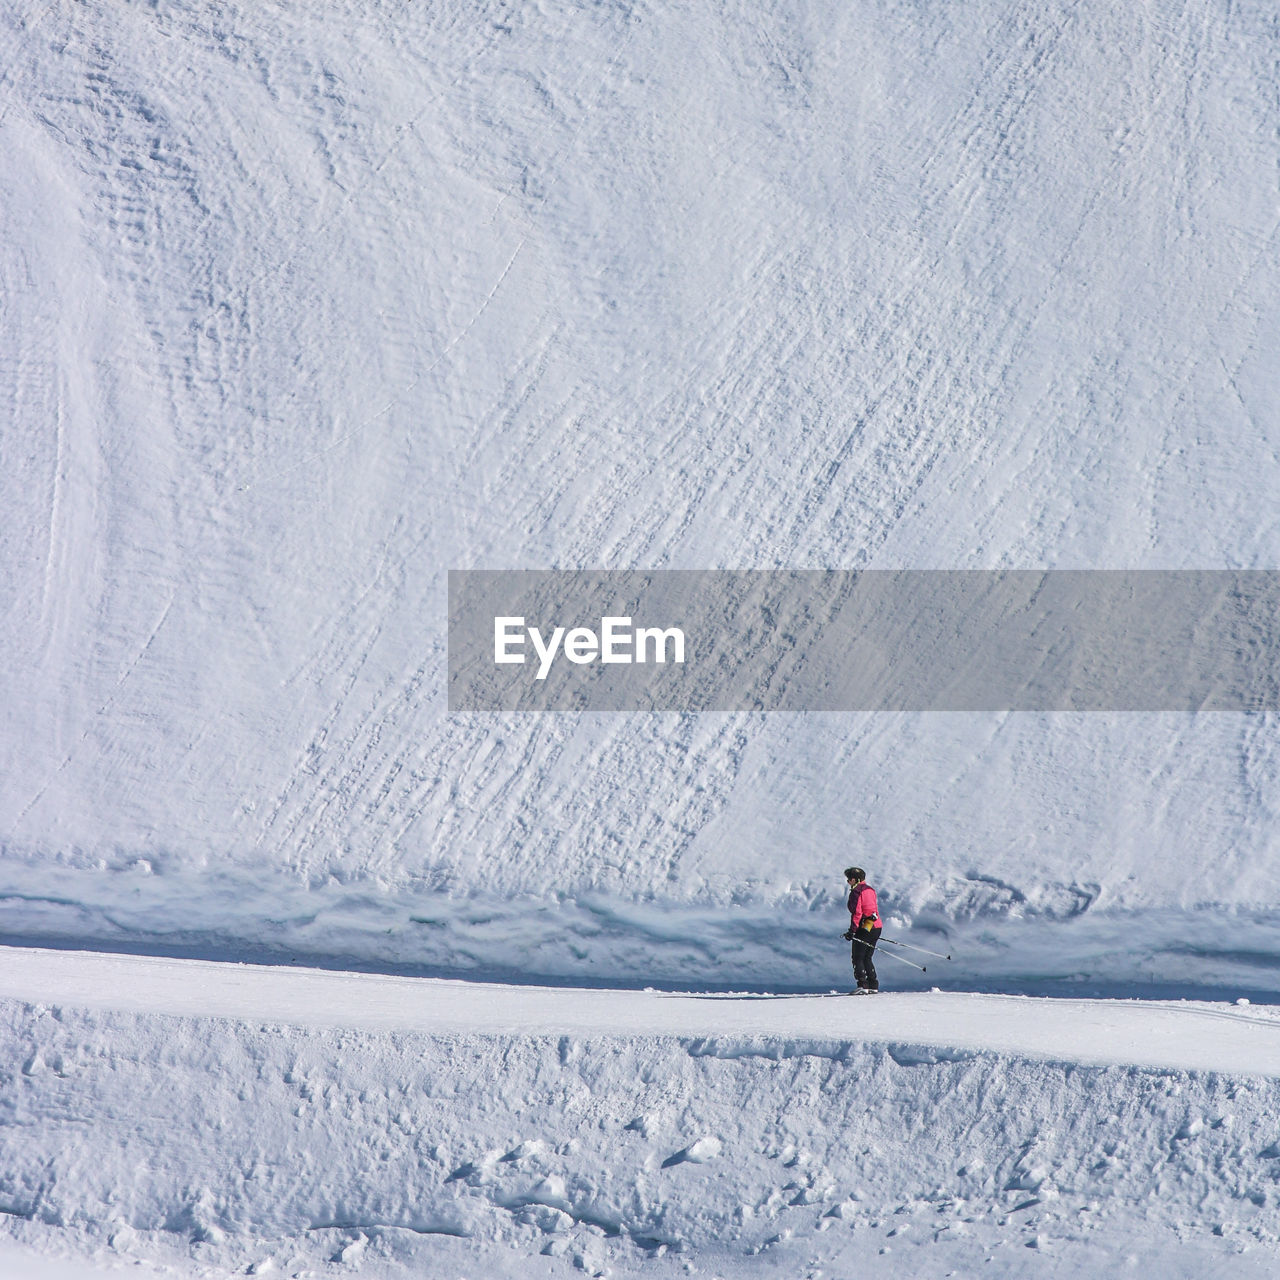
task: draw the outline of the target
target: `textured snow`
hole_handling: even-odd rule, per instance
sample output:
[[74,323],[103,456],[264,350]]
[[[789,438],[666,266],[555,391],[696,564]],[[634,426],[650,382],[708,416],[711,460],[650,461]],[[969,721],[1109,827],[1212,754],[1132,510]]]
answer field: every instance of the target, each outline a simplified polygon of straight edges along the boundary
[[258,1273],[408,1275],[893,1275],[1050,1275],[1084,1266],[1192,1277],[1207,1267],[1240,1277],[1273,1274],[1280,1246],[1276,1164],[1280,1148],[1280,1020],[1273,1011],[1226,1005],[1035,1000],[932,993],[856,999],[548,990],[193,962],[4,949],[0,990],[0,1192],[13,1236],[31,1246],[69,1248],[100,1266],[137,1259],[195,1276]]
[[[472,717],[445,714],[445,572],[462,567],[1274,568],[1280,561],[1275,12],[1260,0],[1171,3],[569,4],[219,3],[0,5],[0,888],[0,936],[8,942],[590,987],[821,991],[847,982],[839,870],[853,860],[870,870],[893,936],[957,956],[925,975],[884,959],[885,986],[1006,994],[1277,999],[1280,765],[1273,717],[1114,714]],[[263,1026],[103,1006],[120,987],[105,979],[64,1013],[5,1001],[3,1245],[110,1269],[122,1259],[191,1272],[550,1274],[643,1264],[650,1274],[931,1274],[1096,1268],[1265,1275],[1276,1259],[1274,1085],[1210,1054],[1205,1075],[1142,1058],[1107,1067],[997,1042],[903,1064],[884,1046],[832,1032],[829,1051],[788,1056],[785,1036],[695,1053],[688,1029],[561,1045],[557,1027],[533,1035]],[[291,1115],[332,1104],[337,1130]],[[467,1240],[419,1234],[466,1220]],[[1124,1041],[1099,1009],[1092,1036]]]
[[[6,908],[8,935],[106,933],[93,914],[140,858],[157,874],[128,883],[127,897],[163,904],[166,875],[246,901],[244,911],[182,921],[229,949],[271,928],[261,894],[336,881],[387,904],[413,892],[601,895],[617,903],[781,905],[838,891],[830,875],[856,855],[897,912],[1117,910],[1250,906],[1276,898],[1277,761],[1270,719],[1168,715],[447,718],[444,706],[444,571],[451,566],[1273,567],[1280,541],[1268,498],[1280,485],[1270,340],[1277,318],[1273,28],[1267,6],[972,5],[924,14],[914,5],[568,6],[547,17],[519,7],[191,5],[12,10],[3,125],[6,447],[0,807],[6,879],[56,864],[63,910]],[[340,941],[318,929],[305,950],[323,957]]]

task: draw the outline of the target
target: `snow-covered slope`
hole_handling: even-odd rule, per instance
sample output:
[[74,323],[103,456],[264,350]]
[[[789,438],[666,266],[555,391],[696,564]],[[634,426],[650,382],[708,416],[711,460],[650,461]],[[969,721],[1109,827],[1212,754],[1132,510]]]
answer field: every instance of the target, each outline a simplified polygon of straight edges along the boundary
[[1280,1209],[1273,1183],[1280,1142],[1280,1020],[1271,1012],[1233,1006],[1009,1000],[945,995],[768,999],[554,991],[5,949],[1,979],[0,1194],[17,1239],[48,1250],[75,1244],[87,1259],[174,1265],[186,1276],[240,1273],[414,1275],[897,1275],[1059,1275],[1088,1266],[1178,1276],[1267,1276],[1280,1259]]
[[[840,868],[867,866],[895,935],[957,956],[935,976],[898,966],[894,985],[1090,995],[1277,997],[1280,756],[1272,715],[447,716],[444,575],[461,567],[1275,567],[1280,561],[1275,13],[1264,0],[921,5],[910,0],[566,3],[9,3],[0,14],[0,937],[131,951],[624,988],[819,990],[846,981]],[[896,1274],[906,1239],[911,1274],[1063,1268],[1264,1275],[1276,1260],[1274,1086],[1231,1063],[1050,1053],[940,1030],[941,1052],[899,1054],[901,1026],[872,1041],[636,1027],[615,1038],[272,1024],[6,1001],[0,1188],[4,1243],[218,1273],[231,1268],[506,1275],[602,1270]],[[1086,1034],[1125,1040],[1101,1015]]]
[[[614,912],[653,901],[681,939],[698,927],[686,905],[834,906],[840,866],[864,862],[898,917],[1030,917],[1264,903],[1276,895],[1277,752],[1270,718],[1105,715],[449,719],[443,706],[444,574],[449,566],[1269,566],[1277,563],[1274,340],[1277,322],[1273,33],[1268,5],[968,4],[961,10],[880,4],[468,6],[9,6],[0,144],[4,429],[0,926],[10,936],[116,938],[120,916],[191,930],[204,950],[232,954],[278,929],[277,892],[315,926],[290,945],[319,958],[348,946],[319,891],[339,885],[373,913],[435,891],[492,901],[594,893]],[[500,970],[519,972],[525,953],[469,937]],[[665,969],[698,981],[698,965],[666,947]],[[1105,967],[1124,981],[1149,976],[1119,956]],[[411,931],[394,959],[418,964]]]

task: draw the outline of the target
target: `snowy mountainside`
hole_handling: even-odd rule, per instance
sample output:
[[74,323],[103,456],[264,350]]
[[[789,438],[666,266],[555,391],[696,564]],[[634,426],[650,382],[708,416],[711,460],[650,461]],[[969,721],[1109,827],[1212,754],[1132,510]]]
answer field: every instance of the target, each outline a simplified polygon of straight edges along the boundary
[[[1280,888],[1274,819],[1280,775],[1271,718],[1105,715],[452,719],[444,713],[444,570],[464,566],[1270,567],[1277,562],[1274,335],[1280,312],[1275,273],[1274,36],[1268,6],[974,5],[922,13],[917,5],[580,6],[214,5],[4,8],[8,63],[0,108],[4,608],[0,612],[0,885],[7,936],[120,939],[122,917],[192,934],[204,952],[234,953],[279,929],[270,901],[341,890],[376,917],[438,893],[465,904],[594,894],[623,915],[639,903],[683,933],[705,909],[816,903],[838,915],[838,868],[864,862],[901,920],[961,920],[993,883],[984,918],[1118,912],[1256,908]],[[304,953],[323,958],[347,946],[317,897]],[[525,962],[498,939],[487,951],[497,965]],[[665,970],[699,978],[673,951]],[[388,960],[421,962],[409,940]]]

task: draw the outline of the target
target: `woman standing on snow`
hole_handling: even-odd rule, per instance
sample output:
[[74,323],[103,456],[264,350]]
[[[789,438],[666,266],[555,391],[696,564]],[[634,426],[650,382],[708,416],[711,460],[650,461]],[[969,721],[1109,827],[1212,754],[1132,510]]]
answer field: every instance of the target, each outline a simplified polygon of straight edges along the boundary
[[878,979],[872,958],[882,930],[875,890],[867,884],[865,871],[859,867],[850,867],[844,872],[850,890],[847,905],[851,915],[851,927],[843,936],[852,943],[852,963],[859,993],[878,993]]

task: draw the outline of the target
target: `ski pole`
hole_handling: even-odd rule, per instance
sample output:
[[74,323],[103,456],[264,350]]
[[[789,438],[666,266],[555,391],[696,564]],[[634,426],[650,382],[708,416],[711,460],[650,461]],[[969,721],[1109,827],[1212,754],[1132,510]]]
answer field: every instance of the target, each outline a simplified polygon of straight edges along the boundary
[[944,955],[921,947],[881,937],[880,942],[917,951],[930,956],[941,959],[951,960],[953,958],[948,954]]
[[[883,953],[922,972],[927,972],[926,966],[916,963],[898,955],[895,952]],[[865,940],[855,936],[852,941],[864,946],[870,946],[871,944]]]

